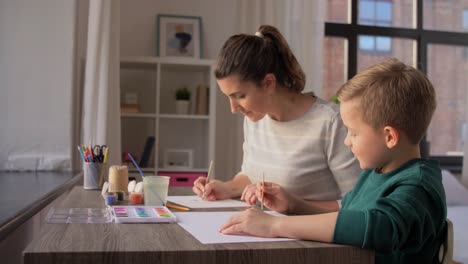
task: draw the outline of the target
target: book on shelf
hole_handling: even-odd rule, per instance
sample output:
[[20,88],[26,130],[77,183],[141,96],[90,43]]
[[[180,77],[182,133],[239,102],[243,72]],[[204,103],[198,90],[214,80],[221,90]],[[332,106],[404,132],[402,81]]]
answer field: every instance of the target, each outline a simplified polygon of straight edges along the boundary
[[197,87],[196,104],[196,109],[195,114],[200,115],[207,115],[208,113],[208,93],[209,89],[206,85],[202,84]]
[[146,141],[144,149],[140,159],[139,166],[144,168],[148,166],[148,162],[150,158],[151,154],[155,141],[155,137],[153,136],[149,136]]

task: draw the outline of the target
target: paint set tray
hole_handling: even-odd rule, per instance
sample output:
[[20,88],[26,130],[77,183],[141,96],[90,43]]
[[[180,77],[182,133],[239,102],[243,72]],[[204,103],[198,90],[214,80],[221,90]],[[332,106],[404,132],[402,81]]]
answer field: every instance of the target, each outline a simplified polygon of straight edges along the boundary
[[167,207],[163,206],[113,206],[111,210],[113,211],[114,218],[116,223],[170,223],[177,222],[177,218]]
[[47,218],[47,223],[64,223],[81,223],[85,224],[90,223],[108,223],[112,222],[113,218],[112,214],[108,208],[51,208],[48,213]]
[[110,223],[114,221],[116,223],[165,223],[178,222],[176,217],[166,206],[110,206],[106,208],[51,208],[47,215],[47,222],[57,224],[69,224],[73,223],[84,224],[91,224]]

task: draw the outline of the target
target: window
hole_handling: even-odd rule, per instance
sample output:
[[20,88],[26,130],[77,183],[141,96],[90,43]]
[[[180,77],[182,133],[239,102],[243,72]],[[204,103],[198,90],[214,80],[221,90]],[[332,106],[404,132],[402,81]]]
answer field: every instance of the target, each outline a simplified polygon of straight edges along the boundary
[[415,55],[414,50],[415,41],[411,39],[391,37],[385,37],[383,42],[379,43],[377,42],[383,37],[375,36],[363,36],[359,35],[358,37],[360,43],[362,38],[366,38],[369,37],[376,40],[376,48],[382,48],[382,46],[390,45],[392,42],[393,49],[388,48],[387,52],[370,52],[363,50],[361,45],[357,54],[357,73],[365,69],[386,59],[393,57],[399,58],[402,61],[410,65],[416,65],[413,59]]
[[[360,0],[359,5],[359,23],[363,25],[388,26],[386,27],[392,26],[392,2],[385,0]],[[390,53],[392,45],[391,38],[387,37],[365,36],[359,36],[359,49],[366,52],[386,53]]]
[[395,57],[402,61],[419,69],[428,75],[436,90],[438,106],[428,130],[426,138],[422,143],[421,151],[427,150],[430,145],[429,152],[422,152],[423,157],[430,156],[434,158],[442,157],[450,163],[456,162],[460,171],[462,165],[460,160],[465,142],[468,136],[468,90],[466,86],[468,82],[468,1],[421,0],[332,0],[334,6],[350,6],[349,17],[339,19],[339,12],[332,9],[334,20],[325,22],[325,33],[327,42],[335,42],[340,45],[324,45],[324,54],[333,54],[324,65],[329,65],[324,71],[324,85],[321,95],[329,97],[334,94],[339,87],[342,74],[348,79],[369,66],[382,61],[390,57]]
[[328,48],[324,49],[323,60],[323,87],[326,87],[321,95],[322,98],[329,100],[334,96],[341,85],[345,82],[347,78],[346,70],[347,38],[331,37],[325,36],[323,42],[323,46]]
[[359,23],[363,25],[389,26],[393,25],[392,24],[392,2],[385,0],[359,0]]
[[464,9],[463,14],[463,27],[464,31],[468,31],[468,9]]

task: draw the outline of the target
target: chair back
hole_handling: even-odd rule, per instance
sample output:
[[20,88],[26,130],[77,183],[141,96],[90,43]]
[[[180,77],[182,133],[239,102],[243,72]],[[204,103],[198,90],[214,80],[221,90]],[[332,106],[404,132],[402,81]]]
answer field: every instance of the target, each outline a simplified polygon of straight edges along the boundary
[[445,226],[444,224],[444,229],[442,233],[441,246],[440,244],[438,258],[440,264],[448,264],[452,263],[453,257],[453,223],[447,217],[446,222]]

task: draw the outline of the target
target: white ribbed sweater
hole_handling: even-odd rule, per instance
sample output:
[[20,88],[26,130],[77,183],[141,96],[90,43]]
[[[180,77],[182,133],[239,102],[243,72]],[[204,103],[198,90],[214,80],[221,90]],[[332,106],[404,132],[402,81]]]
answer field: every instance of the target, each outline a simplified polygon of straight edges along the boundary
[[252,183],[260,182],[263,171],[265,175],[265,181],[278,183],[287,190],[306,199],[315,200],[337,200],[342,198],[344,194],[351,190],[361,171],[358,163],[350,151],[343,143],[347,132],[342,122],[337,105],[317,98],[310,110],[298,119],[286,122],[279,122],[272,119],[267,115],[261,120],[257,122],[253,122],[245,118],[244,123],[244,151],[243,162],[240,174],[247,175]]

